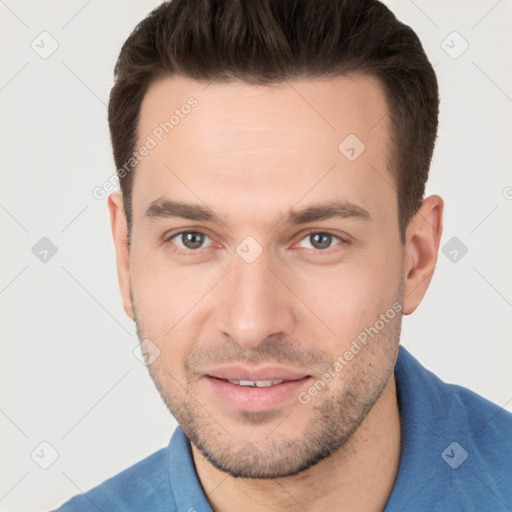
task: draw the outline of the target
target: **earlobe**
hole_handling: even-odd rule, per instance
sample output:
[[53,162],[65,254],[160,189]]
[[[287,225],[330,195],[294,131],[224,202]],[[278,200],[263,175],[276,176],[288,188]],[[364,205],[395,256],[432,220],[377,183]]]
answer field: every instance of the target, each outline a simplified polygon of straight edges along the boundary
[[443,200],[438,196],[434,195],[425,199],[418,211],[407,227],[404,260],[404,289],[403,310],[404,314],[410,314],[416,310],[424,296],[432,278],[436,266],[438,252],[443,226]]
[[129,258],[127,223],[123,203],[123,198],[121,193],[117,192],[111,194],[108,198],[108,205],[110,216],[112,234],[115,247],[117,271],[118,279],[123,303],[123,307],[126,313],[130,318],[134,319],[133,305],[131,300],[130,289]]

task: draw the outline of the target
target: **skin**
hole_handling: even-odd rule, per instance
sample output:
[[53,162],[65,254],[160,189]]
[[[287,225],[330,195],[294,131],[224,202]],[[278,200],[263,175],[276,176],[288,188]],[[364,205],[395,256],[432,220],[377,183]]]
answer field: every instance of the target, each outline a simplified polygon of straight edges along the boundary
[[[140,114],[139,143],[192,95],[199,103],[137,166],[132,193],[133,221],[130,249],[127,243],[127,225],[119,192],[108,197],[121,292],[126,313],[136,321],[140,339],[149,339],[160,349],[160,356],[148,367],[159,393],[190,439],[198,476],[214,511],[241,511],[250,499],[252,511],[268,510],[383,510],[394,485],[400,459],[400,424],[393,370],[399,345],[401,314],[388,321],[375,337],[306,405],[295,398],[265,412],[242,412],[227,406],[212,390],[205,375],[213,367],[238,363],[255,367],[278,364],[319,379],[361,332],[397,303],[405,314],[413,313],[423,298],[435,268],[442,227],[443,201],[437,196],[427,197],[407,228],[405,245],[400,239],[395,181],[390,169],[390,132],[386,103],[379,82],[363,74],[327,79],[308,79],[270,86],[256,86],[239,82],[206,84],[182,77],[166,77],[151,85],[144,98]],[[367,212],[367,216],[334,217],[298,225],[285,223],[288,212],[340,200]],[[213,221],[144,215],[152,203],[163,198],[206,207],[215,215]],[[367,148],[355,161],[349,161],[337,148],[348,134],[356,134]],[[247,236],[253,237],[263,252],[250,264],[235,251]],[[204,246],[188,250],[180,237],[170,237],[183,230],[206,233]],[[308,231],[333,234],[329,248],[317,248]]]

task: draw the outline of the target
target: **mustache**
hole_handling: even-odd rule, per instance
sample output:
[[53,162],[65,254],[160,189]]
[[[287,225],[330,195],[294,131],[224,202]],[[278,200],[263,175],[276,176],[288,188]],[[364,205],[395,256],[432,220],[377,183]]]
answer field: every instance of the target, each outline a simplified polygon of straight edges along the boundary
[[278,335],[270,336],[253,349],[247,349],[228,336],[223,342],[199,343],[190,355],[186,358],[185,365],[188,373],[194,373],[206,363],[210,365],[235,364],[254,364],[273,363],[282,364],[294,367],[321,368],[329,366],[329,356],[325,351],[315,348],[307,348],[293,340],[287,340]]

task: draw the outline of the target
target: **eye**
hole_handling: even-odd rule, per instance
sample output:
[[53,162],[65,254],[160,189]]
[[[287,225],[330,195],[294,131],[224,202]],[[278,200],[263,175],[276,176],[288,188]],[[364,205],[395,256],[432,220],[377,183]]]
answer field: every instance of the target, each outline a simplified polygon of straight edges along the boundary
[[[172,236],[168,238],[168,241],[174,244],[178,247],[182,249],[193,250],[198,249],[209,246],[213,241],[205,234],[200,232],[194,231],[183,231]],[[210,242],[207,246],[203,245],[208,239]]]
[[305,240],[307,245],[302,245],[302,247],[319,250],[323,250],[331,248],[334,240],[335,240],[339,243],[344,242],[341,238],[335,235],[329,233],[323,232],[311,232],[299,242],[299,247]]

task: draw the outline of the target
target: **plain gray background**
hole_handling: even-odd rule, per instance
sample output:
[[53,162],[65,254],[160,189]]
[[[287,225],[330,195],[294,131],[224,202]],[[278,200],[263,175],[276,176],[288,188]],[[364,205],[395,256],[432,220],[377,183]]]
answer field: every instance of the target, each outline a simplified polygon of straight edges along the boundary
[[[122,311],[105,200],[95,200],[91,191],[114,173],[105,113],[114,64],[121,45],[135,25],[158,1],[85,0],[22,1],[0,0],[2,63],[0,74],[2,185],[0,189],[0,217],[2,240],[0,287],[2,348],[1,367],[2,402],[0,410],[2,478],[0,482],[0,511],[45,511],[88,489],[167,444],[175,424],[153,386],[146,369],[133,354],[137,344],[134,326]],[[512,198],[511,151],[512,131],[511,0],[489,1],[396,0],[386,2],[397,15],[417,32],[439,77],[441,100],[440,132],[427,193],[438,193],[446,200],[444,246],[430,290],[416,314],[404,319],[403,344],[426,366],[446,381],[463,384],[511,411],[512,407],[511,354],[512,262],[511,223]]]

